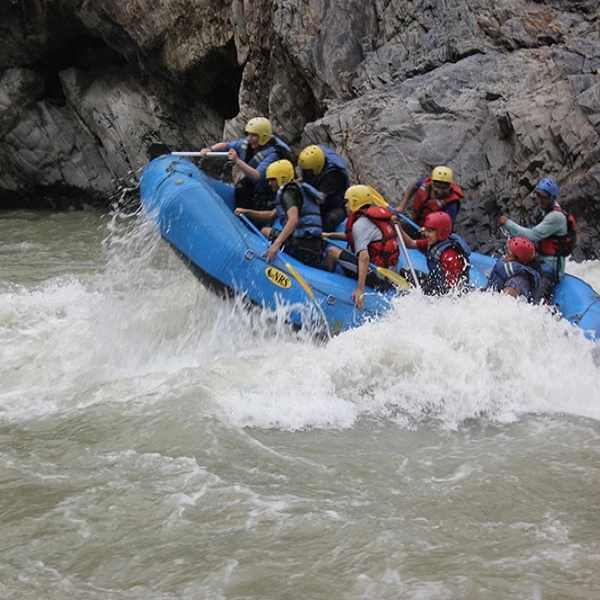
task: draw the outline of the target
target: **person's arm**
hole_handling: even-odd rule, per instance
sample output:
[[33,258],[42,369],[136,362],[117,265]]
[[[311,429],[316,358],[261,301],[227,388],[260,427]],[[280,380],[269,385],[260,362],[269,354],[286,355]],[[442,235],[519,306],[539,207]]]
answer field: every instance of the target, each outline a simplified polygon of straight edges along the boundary
[[369,264],[369,254],[367,250],[361,250],[358,255],[358,281],[356,290],[352,293],[352,297],[357,308],[364,309],[364,293]]
[[528,277],[524,275],[516,274],[509,278],[506,282],[502,292],[503,293],[515,298],[522,296],[527,296],[532,287],[531,283]]
[[522,236],[531,240],[537,242],[553,235],[561,235],[560,231],[564,229],[566,219],[562,213],[555,211],[546,214],[542,221],[534,227],[529,228],[519,225],[504,215],[499,218],[499,222],[511,237]]
[[254,181],[258,181],[261,177],[261,173],[256,169],[251,166],[242,160],[235,149],[230,149],[228,155],[228,159],[234,163],[245,175]]
[[218,142],[212,145],[201,149],[200,152],[201,156],[205,156],[207,153],[212,152],[221,152],[227,150],[227,142]]
[[245,216],[252,219],[263,222],[269,222],[276,218],[276,209],[268,210],[257,210],[237,207],[234,212],[238,216],[244,215]]
[[329,239],[346,241],[347,240],[347,236],[345,232],[323,232],[322,234],[322,238],[325,239]]
[[422,180],[419,180],[407,188],[399,204],[393,211],[395,214],[399,214],[403,213],[406,209],[408,202],[416,192],[422,183]]
[[452,222],[455,223],[460,207],[460,204],[457,202],[450,202],[450,203],[446,205],[446,210],[447,214],[451,217]]
[[399,204],[393,211],[396,214],[400,214],[405,212],[409,199],[414,195],[415,191],[414,186],[410,186],[405,192]]
[[417,241],[412,238],[404,231],[403,226],[400,225],[398,228],[402,237],[403,240],[407,248],[413,249],[417,248],[417,243],[415,242]]
[[283,229],[268,249],[266,255],[266,262],[270,262],[275,256],[277,252],[288,238],[294,233],[299,221],[299,210],[297,206],[291,206],[287,211],[287,221]]

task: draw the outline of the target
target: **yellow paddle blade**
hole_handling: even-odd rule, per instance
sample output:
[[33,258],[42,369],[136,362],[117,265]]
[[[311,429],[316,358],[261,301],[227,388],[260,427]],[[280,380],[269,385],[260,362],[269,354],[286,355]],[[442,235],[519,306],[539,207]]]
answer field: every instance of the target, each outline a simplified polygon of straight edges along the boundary
[[408,291],[411,287],[407,280],[393,270],[378,266],[376,269],[377,272],[388,279],[397,286]]
[[312,299],[316,300],[315,296],[311,287],[306,281],[292,265],[288,262],[286,262],[285,265],[288,270],[301,286]]
[[373,197],[377,205],[385,207],[389,207],[390,205],[389,204],[378,191],[374,188],[369,186],[370,188],[371,194]]

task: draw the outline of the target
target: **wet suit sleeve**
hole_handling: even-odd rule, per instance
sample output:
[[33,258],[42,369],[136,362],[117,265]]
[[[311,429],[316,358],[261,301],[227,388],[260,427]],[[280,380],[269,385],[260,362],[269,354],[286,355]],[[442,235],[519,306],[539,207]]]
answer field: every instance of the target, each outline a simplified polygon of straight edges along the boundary
[[293,186],[288,186],[282,193],[280,202],[283,208],[286,213],[291,207],[296,206],[300,212],[303,205],[303,200],[301,192],[297,187]]
[[546,214],[540,223],[531,228],[521,226],[511,220],[507,221],[504,226],[506,230],[512,237],[517,236],[522,236],[536,242],[554,235],[565,235],[567,230],[566,223],[566,217],[560,212],[554,211]]
[[428,244],[426,239],[417,239],[419,240],[415,240],[417,250],[418,250],[424,254],[426,254],[428,250]]
[[263,153],[264,157],[262,161],[256,166],[256,170],[257,170],[261,178],[266,178],[266,172],[269,165],[278,160],[278,156],[276,151],[274,147],[270,147],[267,149],[260,149]]
[[459,211],[460,206],[458,202],[450,202],[450,203],[446,205],[446,209],[445,210],[451,218],[453,223],[456,221],[456,218]]
[[241,157],[242,153],[242,146],[245,140],[245,138],[243,139],[226,142],[226,150],[228,151],[232,149],[236,151]]
[[415,193],[424,183],[425,179],[423,178],[416,180],[412,185],[412,193]]

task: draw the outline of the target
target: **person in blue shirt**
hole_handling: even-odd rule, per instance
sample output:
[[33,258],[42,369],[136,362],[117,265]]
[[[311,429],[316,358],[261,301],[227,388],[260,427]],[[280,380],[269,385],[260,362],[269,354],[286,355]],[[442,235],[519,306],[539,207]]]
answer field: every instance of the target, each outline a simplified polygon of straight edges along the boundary
[[511,237],[522,236],[536,243],[538,255],[542,266],[541,296],[549,300],[556,285],[564,276],[566,257],[557,252],[558,242],[567,236],[568,230],[567,216],[558,203],[559,187],[555,180],[551,178],[544,178],[535,187],[534,193],[544,214],[541,219],[534,227],[528,228],[518,224],[505,215],[499,216],[499,222]]
[[291,155],[291,149],[285,142],[273,135],[272,123],[266,117],[254,117],[249,120],[245,128],[246,137],[238,140],[217,143],[202,149],[199,154],[203,156],[210,152],[228,152],[228,158],[243,174],[242,179],[236,184],[235,195],[236,207],[249,208],[255,210],[269,210],[275,207],[275,196],[267,184],[266,177],[266,170],[271,163],[284,158],[288,159]]

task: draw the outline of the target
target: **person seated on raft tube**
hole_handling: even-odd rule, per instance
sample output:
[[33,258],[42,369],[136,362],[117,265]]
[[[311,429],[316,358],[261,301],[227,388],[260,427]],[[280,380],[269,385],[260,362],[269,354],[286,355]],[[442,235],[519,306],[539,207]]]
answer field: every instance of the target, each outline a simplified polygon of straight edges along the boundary
[[420,227],[424,226],[425,219],[430,213],[442,211],[450,216],[452,223],[455,223],[457,215],[460,209],[461,202],[465,195],[463,191],[453,180],[453,171],[446,166],[440,165],[433,169],[430,177],[418,180],[407,189],[399,205],[394,210],[394,214],[400,214],[405,211],[408,201],[412,199],[413,208],[412,213],[412,218]]
[[245,128],[246,137],[238,140],[226,142],[219,142],[201,150],[200,153],[202,157],[209,152],[218,152],[227,151],[229,160],[237,166],[243,174],[242,179],[235,185],[235,202],[237,207],[250,208],[257,210],[269,210],[275,207],[275,198],[266,182],[266,171],[268,166],[277,160],[291,157],[291,149],[285,142],[273,135],[272,123],[266,117],[254,117],[249,120]]
[[551,178],[544,178],[535,186],[534,193],[544,214],[542,218],[534,227],[530,228],[519,225],[504,215],[499,216],[499,222],[510,236],[520,236],[528,238],[537,244],[537,250],[542,266],[541,296],[547,300],[551,297],[554,288],[564,276],[566,257],[560,252],[561,245],[568,232],[568,223],[566,214],[557,202],[559,187],[555,180]]
[[327,250],[325,261],[325,269],[333,271],[338,263],[346,274],[358,280],[357,289],[351,294],[357,308],[364,308],[364,290],[366,285],[379,290],[391,289],[393,283],[384,278],[369,266],[369,261],[378,266],[387,268],[397,264],[399,259],[399,245],[392,223],[392,212],[387,208],[373,205],[375,201],[370,188],[364,185],[355,185],[348,188],[345,193],[346,209],[348,216],[345,232],[327,232],[322,235],[326,239],[339,239],[348,241],[350,251],[332,245]]
[[401,226],[400,231],[407,248],[417,249],[426,255],[429,274],[425,275],[420,282],[424,293],[428,295],[442,295],[454,290],[461,291],[467,289],[469,282],[469,276],[470,264],[468,258],[471,253],[471,249],[463,239],[456,234],[452,233],[452,222],[450,214],[439,211],[428,214],[421,230],[425,239],[412,239]]
[[271,227],[263,227],[261,231],[272,243],[265,254],[267,263],[271,261],[280,249],[307,265],[317,268],[321,262],[323,245],[322,234],[322,223],[319,205],[320,196],[312,186],[294,181],[295,173],[292,163],[288,160],[279,160],[269,165],[266,171],[266,179],[273,192],[276,193],[276,208],[269,211],[259,211],[242,208],[235,208],[235,215],[245,215],[258,221],[272,222],[277,217],[283,226],[283,230]]
[[350,180],[345,160],[333,150],[323,145],[310,145],[303,149],[298,158],[298,166],[300,167],[302,180],[317,189],[322,199],[321,204],[321,214],[323,222],[323,228],[326,233],[336,231],[337,226],[346,218],[344,193],[350,185]]
[[518,236],[511,239],[508,244],[505,256],[498,259],[495,264],[490,275],[489,282],[485,289],[498,291],[516,298],[521,296],[531,303],[538,303],[541,287],[541,267],[536,258],[536,251],[534,243],[526,237]]

